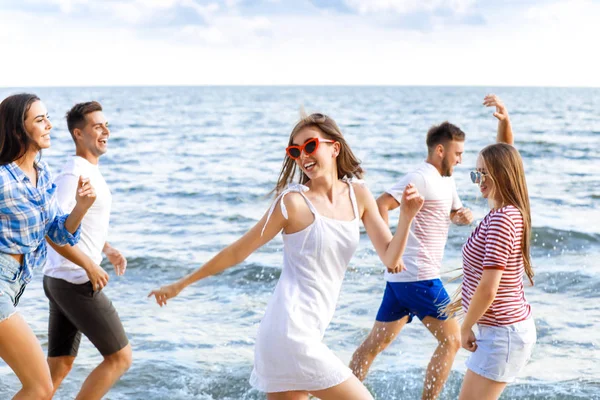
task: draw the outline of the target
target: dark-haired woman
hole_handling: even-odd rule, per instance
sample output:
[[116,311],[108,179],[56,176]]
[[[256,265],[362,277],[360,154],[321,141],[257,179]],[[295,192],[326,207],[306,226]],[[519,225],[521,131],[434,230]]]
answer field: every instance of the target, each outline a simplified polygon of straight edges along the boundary
[[45,237],[60,245],[76,244],[79,237],[79,226],[83,217],[95,199],[95,191],[86,179],[80,178],[76,195],[77,205],[71,214],[63,215],[59,208],[54,195],[55,188],[46,164],[37,159],[41,150],[50,147],[50,133],[52,128],[46,108],[37,96],[30,94],[18,94],[6,98],[0,104],[0,323],[0,356],[16,374],[23,387],[13,399],[50,399],[53,393],[51,377],[43,351],[34,333],[22,317],[16,313],[16,308],[27,284],[32,279],[32,271],[44,263],[46,258]]
[[[283,266],[281,276],[260,325],[256,341],[254,369],[250,381],[255,388],[266,393],[269,400],[291,399],[306,400],[310,394],[322,399],[369,400],[372,396],[346,365],[335,356],[322,341],[326,329],[332,319],[346,269],[359,241],[359,220],[362,220],[368,234],[379,256],[390,271],[400,272],[401,268],[401,256],[405,247],[411,221],[424,202],[412,185],[407,186],[403,195],[402,207],[396,235],[392,235],[387,225],[380,216],[375,200],[367,188],[354,180],[362,177],[362,169],[333,119],[321,114],[313,114],[302,119],[291,132],[282,170],[274,192],[278,195],[271,208],[255,226],[239,240],[227,247],[196,271],[174,283],[150,292],[161,306],[187,286],[196,281],[218,273],[241,262],[283,230]],[[300,175],[300,183],[292,183],[297,171]]]

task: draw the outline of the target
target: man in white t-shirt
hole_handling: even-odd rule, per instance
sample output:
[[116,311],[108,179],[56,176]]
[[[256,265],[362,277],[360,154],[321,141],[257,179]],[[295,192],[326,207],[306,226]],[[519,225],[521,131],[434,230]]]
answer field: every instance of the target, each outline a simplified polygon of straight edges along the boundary
[[105,358],[90,374],[83,384],[77,399],[101,399],[131,365],[131,348],[119,317],[112,303],[102,290],[108,281],[108,275],[100,265],[103,252],[113,265],[118,276],[124,274],[127,263],[125,257],[107,242],[112,195],[98,167],[99,158],[106,152],[110,132],[107,121],[98,102],[93,101],[75,105],[66,115],[68,128],[76,145],[76,155],[69,159],[55,179],[57,198],[63,211],[68,213],[75,205],[74,193],[79,175],[88,177],[96,189],[96,200],[82,221],[80,242],[75,246],[56,246],[49,240],[48,258],[43,270],[44,274],[43,284],[45,293],[50,302],[50,311],[48,333],[48,361],[55,392],[72,367],[79,348],[82,332]]
[[406,324],[412,321],[413,316],[417,316],[439,342],[427,369],[422,399],[437,399],[448,377],[455,356],[461,346],[459,324],[455,319],[446,317],[441,310],[451,301],[440,279],[440,270],[450,222],[457,224],[470,224],[473,218],[471,211],[463,207],[456,191],[455,183],[452,177],[453,166],[461,162],[464,145],[465,134],[455,125],[445,122],[431,128],[427,134],[428,158],[377,199],[379,210],[383,218],[388,222],[388,211],[399,207],[403,190],[408,183],[413,183],[424,198],[424,205],[412,222],[406,248],[402,257],[406,270],[399,273],[385,272],[386,289],[374,326],[367,338],[355,352],[350,365],[355,375],[363,381],[375,357],[391,343]]

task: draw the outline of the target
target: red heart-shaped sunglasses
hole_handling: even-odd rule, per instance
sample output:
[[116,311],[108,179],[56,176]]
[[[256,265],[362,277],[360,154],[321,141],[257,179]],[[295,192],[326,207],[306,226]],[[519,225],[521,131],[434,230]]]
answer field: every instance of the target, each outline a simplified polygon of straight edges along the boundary
[[299,158],[304,150],[306,155],[310,155],[316,152],[321,142],[326,143],[335,143],[335,140],[324,139],[317,137],[308,140],[302,145],[299,146],[295,145],[287,146],[286,151],[287,155],[294,160]]

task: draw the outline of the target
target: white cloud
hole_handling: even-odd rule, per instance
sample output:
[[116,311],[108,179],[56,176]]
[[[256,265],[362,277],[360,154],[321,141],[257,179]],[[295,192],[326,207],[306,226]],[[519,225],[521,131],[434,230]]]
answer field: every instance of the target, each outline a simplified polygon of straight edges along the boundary
[[[161,0],[147,3],[138,10],[136,0],[125,3],[103,2],[106,13],[113,13],[110,25],[87,19],[43,15],[37,16],[33,25],[31,14],[22,11],[0,12],[0,42],[4,52],[20,62],[0,62],[0,86],[247,84],[310,84],[501,85],[600,86],[593,49],[600,34],[600,28],[594,21],[600,14],[600,5],[591,1],[557,1],[545,7],[536,6],[517,10],[500,7],[487,15],[485,25],[440,26],[429,31],[412,31],[375,24],[370,15],[326,12],[307,15],[268,15],[243,16],[241,5],[212,3],[192,4],[191,0]],[[163,25],[157,27],[147,24],[153,16],[177,8],[194,6],[195,13],[205,20],[205,24]],[[100,7],[99,2],[85,7]],[[115,26],[113,19],[123,22]],[[456,11],[463,7],[456,2]]]
[[134,0],[132,1],[110,2],[101,2],[90,4],[89,9],[90,13],[97,13],[105,15],[109,18],[113,17],[126,24],[137,25],[162,25],[169,24],[174,28],[187,25],[204,25],[204,21],[210,19],[221,9],[217,3],[199,4],[193,0]]
[[458,13],[465,13],[475,4],[476,0],[346,0],[346,3],[351,7],[359,11],[361,14],[385,12],[391,11],[400,14],[406,14],[421,11],[426,11],[431,12],[443,8],[449,9]]
[[232,47],[243,46],[247,47],[250,46],[254,47],[263,44],[271,34],[271,24],[268,18],[262,17],[254,17],[246,18],[234,16],[223,17],[217,16],[211,20],[210,26],[186,26],[173,32],[172,36],[175,41],[187,43],[191,45],[225,46]]
[[61,11],[65,13],[69,13],[78,5],[83,4],[87,4],[89,0],[49,0],[49,3],[58,5]]

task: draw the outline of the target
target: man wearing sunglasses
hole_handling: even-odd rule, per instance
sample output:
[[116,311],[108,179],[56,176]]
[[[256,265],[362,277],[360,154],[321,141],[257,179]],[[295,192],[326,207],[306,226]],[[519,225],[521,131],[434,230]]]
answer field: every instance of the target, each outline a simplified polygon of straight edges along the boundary
[[407,245],[402,260],[407,270],[397,273],[385,271],[386,287],[384,296],[373,327],[369,335],[354,353],[350,366],[360,381],[364,380],[375,357],[392,342],[404,326],[417,316],[439,342],[427,369],[422,399],[437,399],[447,379],[456,354],[460,348],[460,326],[455,319],[448,319],[442,312],[443,307],[450,303],[450,299],[440,279],[440,270],[450,222],[461,225],[470,224],[473,219],[471,211],[463,206],[458,196],[452,175],[454,166],[461,163],[465,137],[464,132],[454,125],[444,121],[441,125],[431,127],[427,135],[428,156],[425,161],[377,199],[380,214],[388,222],[388,212],[399,207],[403,191],[408,183],[413,183],[425,200],[423,207],[417,214],[411,226]]

